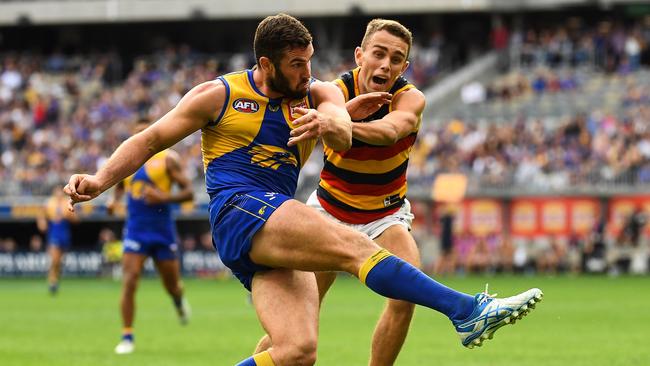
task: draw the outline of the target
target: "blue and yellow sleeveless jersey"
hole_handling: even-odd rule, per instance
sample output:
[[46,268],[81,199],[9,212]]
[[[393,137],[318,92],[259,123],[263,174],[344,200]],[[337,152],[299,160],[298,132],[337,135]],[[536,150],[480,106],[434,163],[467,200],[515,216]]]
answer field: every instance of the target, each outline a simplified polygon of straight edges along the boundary
[[47,235],[47,243],[53,245],[68,247],[71,241],[71,225],[69,221],[65,216],[66,204],[66,200],[53,197],[47,201],[46,208],[46,217],[48,222]]
[[166,161],[168,150],[164,150],[156,154],[131,176],[124,180],[125,189],[127,196],[127,218],[125,226],[125,238],[141,242],[151,242],[163,244],[170,244],[175,242],[175,227],[172,215],[171,204],[160,204],[150,205],[145,202],[144,191],[147,186],[153,187],[167,193],[171,193],[172,182],[167,170],[167,165]]
[[[326,211],[341,221],[353,224],[364,224],[374,221],[398,211],[404,201],[407,190],[406,173],[410,152],[415,141],[420,122],[413,131],[389,147],[369,144],[353,138],[352,147],[346,151],[338,152],[324,146],[325,162],[321,175],[317,195],[320,203]],[[334,81],[343,92],[346,102],[359,94],[358,74],[359,67],[344,74]],[[393,100],[399,94],[415,87],[400,75],[389,92],[393,95]],[[377,112],[360,122],[371,123],[382,118],[392,111],[392,103],[381,107]]]
[[294,196],[300,169],[308,158],[316,143],[316,139],[305,141],[291,147],[287,146],[291,131],[294,127],[292,122],[301,115],[292,112],[295,107],[313,108],[310,95],[298,100],[286,98],[271,99],[264,95],[256,86],[253,79],[253,70],[244,70],[219,77],[226,89],[226,98],[221,112],[217,119],[202,129],[202,146],[207,190],[211,198],[209,207],[213,241],[221,259],[246,288],[250,290],[253,276],[258,271],[267,270],[268,267],[256,264],[249,257],[254,235],[259,231],[277,208]]
[[223,109],[217,119],[202,129],[202,147],[207,191],[211,198],[211,207],[219,208],[234,194],[255,191],[275,192],[292,197],[295,192],[300,169],[307,160],[316,143],[316,139],[301,142],[296,146],[288,147],[289,133],[294,127],[291,122],[301,116],[293,111],[294,107],[313,108],[310,94],[300,100],[284,98],[271,99],[264,95],[256,86],[253,79],[253,70],[245,70],[218,77],[226,88],[226,98]]

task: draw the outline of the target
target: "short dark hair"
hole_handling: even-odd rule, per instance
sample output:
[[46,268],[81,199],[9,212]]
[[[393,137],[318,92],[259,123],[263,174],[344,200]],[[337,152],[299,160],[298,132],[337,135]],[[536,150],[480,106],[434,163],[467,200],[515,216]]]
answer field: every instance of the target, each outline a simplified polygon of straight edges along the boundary
[[275,65],[279,64],[285,51],[295,47],[306,48],[312,41],[312,36],[305,26],[297,19],[287,14],[281,13],[276,15],[267,17],[259,23],[255,34],[254,43],[254,47],[255,59],[258,64],[261,57],[268,57]]
[[412,33],[403,25],[397,21],[377,18],[370,21],[367,26],[366,31],[361,44],[361,48],[365,50],[366,46],[373,34],[380,31],[385,30],[391,34],[404,40],[408,44],[407,53],[407,58],[412,46]]

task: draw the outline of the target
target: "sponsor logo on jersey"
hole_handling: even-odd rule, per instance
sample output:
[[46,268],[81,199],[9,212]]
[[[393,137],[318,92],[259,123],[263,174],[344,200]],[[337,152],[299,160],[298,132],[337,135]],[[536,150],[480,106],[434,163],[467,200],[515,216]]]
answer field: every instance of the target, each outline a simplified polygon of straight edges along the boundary
[[305,99],[300,99],[302,100],[294,100],[289,103],[289,119],[292,121],[302,116],[303,115],[297,112],[293,110],[296,108],[300,108],[307,109],[309,108]]
[[249,152],[252,156],[251,163],[259,166],[276,170],[282,165],[290,165],[294,167],[298,165],[296,157],[290,152],[276,146],[268,145],[259,145],[252,148]]
[[388,207],[400,201],[400,198],[398,194],[390,196],[384,198],[383,202],[385,207]]
[[247,113],[254,113],[258,111],[259,109],[259,104],[255,101],[250,99],[244,98],[239,98],[234,101],[232,105],[234,109],[238,111],[238,112]]

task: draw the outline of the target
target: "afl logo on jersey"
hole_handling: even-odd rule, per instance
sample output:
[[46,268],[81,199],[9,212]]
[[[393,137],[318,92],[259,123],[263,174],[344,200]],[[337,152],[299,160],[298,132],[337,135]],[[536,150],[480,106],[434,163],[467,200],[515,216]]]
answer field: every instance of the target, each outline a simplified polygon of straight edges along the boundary
[[259,104],[255,101],[250,99],[244,98],[240,98],[236,100],[235,100],[232,105],[234,109],[238,111],[238,112],[247,113],[254,113],[258,111],[259,109]]

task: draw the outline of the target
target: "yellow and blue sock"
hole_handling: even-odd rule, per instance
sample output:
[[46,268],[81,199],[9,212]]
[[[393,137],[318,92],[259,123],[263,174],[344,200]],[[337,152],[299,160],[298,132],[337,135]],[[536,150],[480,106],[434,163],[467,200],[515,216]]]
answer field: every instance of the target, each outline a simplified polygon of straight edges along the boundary
[[122,331],[122,340],[126,340],[132,342],[134,341],[133,328],[129,327],[124,327]]
[[276,366],[270,355],[269,351],[264,351],[246,359],[237,364],[236,366]]
[[462,320],[468,317],[474,309],[474,297],[454,290],[437,282],[412,265],[393,255],[383,248],[368,258],[359,271],[359,278],[367,287],[381,295],[391,298],[415,303],[438,311],[444,314],[452,320]]

